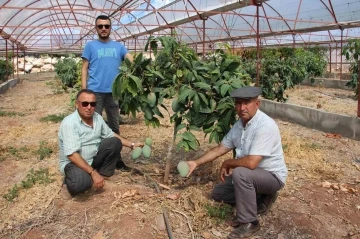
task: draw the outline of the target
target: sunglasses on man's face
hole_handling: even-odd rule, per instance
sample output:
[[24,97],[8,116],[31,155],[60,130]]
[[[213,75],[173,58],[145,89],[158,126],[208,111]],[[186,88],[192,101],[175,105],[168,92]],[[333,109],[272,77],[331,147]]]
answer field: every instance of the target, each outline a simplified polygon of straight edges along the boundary
[[97,25],[98,30],[99,29],[103,29],[105,26],[105,29],[109,29],[110,27],[110,25],[109,24],[103,25],[104,24],[101,24]]
[[91,107],[95,107],[97,103],[98,102],[92,102],[82,101],[84,102],[78,101],[80,104],[81,102],[81,106],[84,107],[88,107],[90,103],[90,105]]

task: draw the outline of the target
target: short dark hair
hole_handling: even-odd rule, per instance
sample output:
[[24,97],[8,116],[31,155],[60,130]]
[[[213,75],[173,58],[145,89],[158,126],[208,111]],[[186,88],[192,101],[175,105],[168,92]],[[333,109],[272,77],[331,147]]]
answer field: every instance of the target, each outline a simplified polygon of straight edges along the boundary
[[76,100],[78,100],[79,96],[83,93],[91,94],[95,95],[94,91],[87,89],[83,89],[79,91],[76,97]]
[[105,15],[100,15],[96,18],[95,25],[98,19],[103,20],[109,20],[110,22],[110,26],[111,24],[111,18],[110,20],[109,16]]

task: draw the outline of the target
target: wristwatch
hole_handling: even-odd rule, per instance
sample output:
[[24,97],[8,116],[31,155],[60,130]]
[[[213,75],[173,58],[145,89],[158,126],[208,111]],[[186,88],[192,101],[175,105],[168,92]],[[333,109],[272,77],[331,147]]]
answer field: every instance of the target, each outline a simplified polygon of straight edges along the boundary
[[129,148],[134,149],[135,143],[131,143],[131,147]]

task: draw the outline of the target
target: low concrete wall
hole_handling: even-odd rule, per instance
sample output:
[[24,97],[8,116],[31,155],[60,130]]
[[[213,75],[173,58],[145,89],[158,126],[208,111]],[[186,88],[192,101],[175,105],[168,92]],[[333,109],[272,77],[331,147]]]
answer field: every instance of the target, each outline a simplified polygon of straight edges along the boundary
[[54,77],[56,76],[56,73],[54,72],[39,72],[37,73],[23,74],[19,74],[19,79],[38,79],[40,80],[45,78]]
[[12,79],[10,80],[9,80],[5,82],[0,85],[0,94],[4,94],[7,90],[13,87],[21,81],[18,79]]
[[360,119],[356,117],[325,112],[315,109],[291,104],[275,102],[268,100],[262,99],[261,102],[260,109],[271,117],[287,121],[301,125],[310,128],[329,133],[339,134],[345,137],[357,140],[360,140]]
[[311,84],[310,80],[305,80],[300,84],[305,85],[322,86],[326,88],[332,88],[349,90],[353,90],[353,89],[346,86],[345,85],[347,84],[348,80],[344,81],[345,80],[332,79],[320,78],[316,78],[313,84]]

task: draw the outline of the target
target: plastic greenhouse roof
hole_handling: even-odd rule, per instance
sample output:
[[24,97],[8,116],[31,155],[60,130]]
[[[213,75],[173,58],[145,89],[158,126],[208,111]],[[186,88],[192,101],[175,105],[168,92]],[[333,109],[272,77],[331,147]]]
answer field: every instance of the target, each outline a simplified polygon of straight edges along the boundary
[[13,49],[26,50],[26,52],[51,53],[81,52],[86,42],[97,38],[94,23],[97,16],[102,14],[109,15],[112,21],[112,39],[123,42],[130,51],[142,50],[149,36],[170,35],[173,28],[178,39],[191,45],[199,51],[213,49],[223,42],[229,43],[233,48],[252,47],[257,46],[257,21],[259,21],[259,28],[260,44],[264,46],[325,44],[325,46],[341,46],[341,40],[360,37],[360,0],[354,0],[210,0],[93,0],[0,0],[0,52]]

